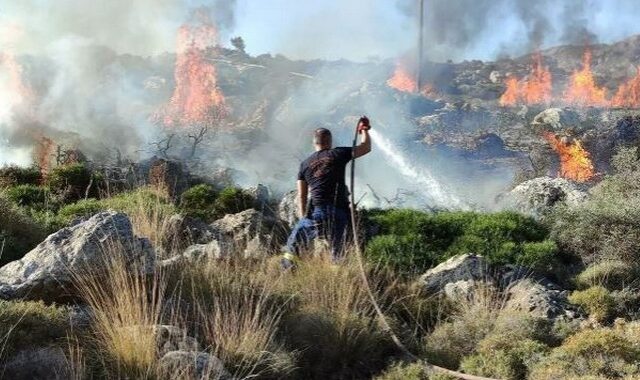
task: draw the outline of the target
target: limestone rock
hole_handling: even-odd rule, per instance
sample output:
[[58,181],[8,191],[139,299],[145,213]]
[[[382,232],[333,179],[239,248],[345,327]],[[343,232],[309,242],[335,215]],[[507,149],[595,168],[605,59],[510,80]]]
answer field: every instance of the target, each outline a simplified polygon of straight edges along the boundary
[[159,364],[163,378],[200,380],[207,379],[231,379],[231,376],[224,366],[221,360],[214,356],[204,352],[200,352],[176,350],[168,352],[159,360]]
[[216,238],[215,230],[203,221],[197,218],[176,214],[171,217],[163,227],[161,238],[160,247],[167,253],[172,254],[181,252],[188,247],[195,244],[207,244]]
[[278,213],[279,218],[285,222],[289,227],[293,227],[296,223],[298,221],[296,200],[297,192],[294,190],[286,193],[279,204]]
[[105,255],[120,254],[128,262],[139,261],[148,269],[154,267],[155,253],[148,239],[135,236],[129,218],[124,214],[110,211],[97,214],[85,221],[72,226],[64,228],[50,236],[21,259],[9,263],[0,269],[0,298],[9,299],[21,298],[26,299],[39,299],[49,302],[65,300],[75,298],[73,286],[73,274],[84,273],[88,271],[99,273],[106,263]]
[[239,213],[227,215],[223,218],[213,222],[211,226],[215,229],[221,238],[224,246],[223,251],[229,250],[232,252],[242,252],[243,257],[263,257],[270,253],[277,245],[277,238],[283,235],[283,230],[282,226],[275,217],[269,215],[253,209],[249,209]]
[[447,297],[454,299],[459,297],[468,295],[476,285],[487,284],[493,284],[495,281],[490,266],[482,256],[471,254],[465,254],[453,257],[428,271],[420,277],[420,283],[427,292],[432,293],[439,293],[443,292]]
[[576,183],[563,178],[539,177],[524,182],[518,185],[505,196],[504,200],[507,206],[523,213],[536,216],[545,214],[557,205],[562,204],[570,206],[575,206],[586,200],[588,196],[587,191],[582,187]]

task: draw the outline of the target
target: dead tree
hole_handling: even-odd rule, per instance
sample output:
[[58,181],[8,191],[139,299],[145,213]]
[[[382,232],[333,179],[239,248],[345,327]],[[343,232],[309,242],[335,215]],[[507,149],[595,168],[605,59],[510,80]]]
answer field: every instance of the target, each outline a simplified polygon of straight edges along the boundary
[[205,124],[201,126],[197,132],[193,134],[188,134],[188,138],[192,140],[191,144],[191,148],[190,152],[189,159],[194,159],[195,155],[198,145],[202,142],[209,131],[209,124]]
[[154,149],[157,154],[163,158],[168,158],[168,152],[172,147],[172,140],[176,137],[175,133],[172,133],[167,135],[167,137],[159,141],[155,142],[151,142],[150,144],[156,148]]

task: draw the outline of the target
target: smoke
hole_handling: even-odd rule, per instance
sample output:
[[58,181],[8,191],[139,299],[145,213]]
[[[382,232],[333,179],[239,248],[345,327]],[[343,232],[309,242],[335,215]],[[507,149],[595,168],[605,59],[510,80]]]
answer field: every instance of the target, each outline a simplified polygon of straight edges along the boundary
[[[591,0],[542,0],[536,1],[520,0],[425,0],[424,50],[430,59],[442,61],[449,59],[455,60],[472,58],[489,59],[504,55],[520,55],[535,49],[562,43],[571,44],[597,43],[600,39],[608,42],[628,35],[639,28],[635,27],[629,28],[631,21],[627,12],[633,13],[636,5],[632,0],[624,0],[616,2],[606,2]],[[397,7],[413,25],[417,24],[419,0],[397,0]]]

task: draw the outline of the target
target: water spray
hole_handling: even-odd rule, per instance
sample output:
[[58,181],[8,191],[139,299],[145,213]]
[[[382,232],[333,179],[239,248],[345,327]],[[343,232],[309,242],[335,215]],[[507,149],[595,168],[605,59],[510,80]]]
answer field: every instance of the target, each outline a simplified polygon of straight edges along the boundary
[[398,336],[393,330],[379,304],[374,294],[369,282],[364,263],[363,253],[359,241],[358,227],[356,217],[356,207],[354,191],[355,183],[355,165],[356,161],[355,150],[357,144],[358,136],[362,131],[371,129],[370,122],[366,116],[362,116],[359,120],[355,130],[354,138],[352,144],[352,155],[350,177],[350,206],[351,210],[350,214],[353,239],[353,243],[359,268],[361,279],[380,322],[382,330],[388,334],[396,346],[402,353],[408,361],[419,363],[429,372],[441,373],[461,379],[466,380],[496,380],[494,379],[471,375],[466,374],[451,370],[431,364],[412,353],[402,342]]

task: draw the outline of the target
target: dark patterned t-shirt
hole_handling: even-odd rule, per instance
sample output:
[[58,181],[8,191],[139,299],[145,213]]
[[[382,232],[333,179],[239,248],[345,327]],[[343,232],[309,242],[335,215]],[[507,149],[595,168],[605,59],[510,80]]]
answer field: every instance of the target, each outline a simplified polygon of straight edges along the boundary
[[308,185],[313,206],[333,205],[339,208],[348,209],[349,205],[348,198],[348,191],[345,181],[345,169],[347,164],[352,158],[352,147],[338,147],[336,148],[323,150],[315,152],[311,156],[301,163],[298,175],[298,180],[304,180]]

